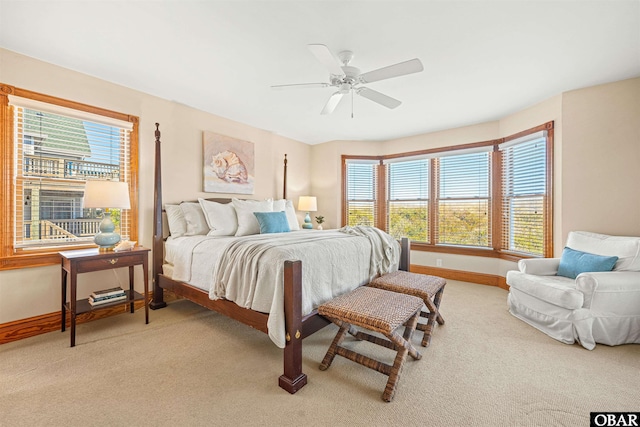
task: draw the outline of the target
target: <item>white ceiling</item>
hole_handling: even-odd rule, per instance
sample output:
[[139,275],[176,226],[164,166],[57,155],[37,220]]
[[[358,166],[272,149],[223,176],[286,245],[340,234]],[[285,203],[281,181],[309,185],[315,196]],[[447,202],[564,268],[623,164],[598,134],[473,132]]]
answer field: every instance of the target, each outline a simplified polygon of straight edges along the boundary
[[[239,1],[122,1],[0,0],[0,47],[93,76],[311,144],[335,140],[384,140],[495,120],[565,91],[640,75],[640,0],[557,1]],[[335,53],[348,49],[356,53],[352,64],[364,72],[417,57],[424,63],[424,72],[368,84],[367,86],[404,102],[393,111],[356,95],[352,120],[350,99],[344,99],[332,115],[320,116],[320,111],[335,88],[272,90],[270,85],[290,83],[328,82],[328,72],[306,48],[311,43],[325,44]]]

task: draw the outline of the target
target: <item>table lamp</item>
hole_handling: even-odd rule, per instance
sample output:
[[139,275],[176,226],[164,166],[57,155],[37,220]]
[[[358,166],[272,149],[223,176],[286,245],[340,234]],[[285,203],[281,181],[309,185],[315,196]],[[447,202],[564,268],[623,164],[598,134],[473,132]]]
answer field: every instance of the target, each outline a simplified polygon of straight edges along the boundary
[[299,199],[298,210],[302,211],[306,211],[306,215],[302,227],[305,229],[312,229],[313,227],[310,216],[310,212],[314,212],[317,211],[317,200],[315,196],[300,196]]
[[112,181],[88,180],[85,185],[85,189],[83,203],[83,208],[99,208],[104,209],[103,214],[103,219],[100,224],[99,231],[95,236],[94,241],[99,247],[99,251],[107,251],[112,250],[115,245],[120,242],[121,237],[118,233],[114,232],[115,226],[111,219],[111,214],[107,209],[130,209],[129,190],[126,182]]

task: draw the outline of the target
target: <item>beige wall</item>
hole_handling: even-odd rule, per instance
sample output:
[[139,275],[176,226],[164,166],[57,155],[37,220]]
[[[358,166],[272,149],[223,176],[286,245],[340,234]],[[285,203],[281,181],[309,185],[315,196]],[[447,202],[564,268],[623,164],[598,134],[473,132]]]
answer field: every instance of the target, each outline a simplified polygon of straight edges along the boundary
[[[278,135],[155,97],[69,70],[0,49],[0,82],[22,88],[140,117],[140,134],[139,231],[138,242],[151,248],[152,235],[155,122],[159,122],[162,135],[163,196],[165,202],[176,202],[217,195],[202,192],[202,131],[211,131],[254,142],[256,157],[255,193],[251,198],[282,197],[282,160],[286,152],[289,160],[288,177],[289,197],[294,198],[309,191],[310,146]],[[60,268],[56,266],[0,271],[0,324],[60,310]],[[118,271],[117,278],[111,270],[105,272],[80,275],[78,289],[80,298],[94,290],[90,282],[128,283],[125,272]],[[136,286],[142,289],[141,273],[137,267]],[[234,196],[226,194],[218,197]]]
[[640,193],[638,189],[640,182],[640,78],[627,80],[573,91],[563,94],[562,106],[563,122],[563,152],[561,169],[563,173],[562,212],[562,232],[564,238],[570,230],[587,230],[609,234],[640,236]]

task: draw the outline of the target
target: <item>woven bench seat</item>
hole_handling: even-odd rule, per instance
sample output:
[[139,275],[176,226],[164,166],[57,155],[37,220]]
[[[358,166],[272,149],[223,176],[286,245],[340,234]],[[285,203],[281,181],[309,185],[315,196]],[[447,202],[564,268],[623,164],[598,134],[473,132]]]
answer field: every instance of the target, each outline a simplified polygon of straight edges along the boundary
[[416,296],[422,299],[428,310],[421,312],[420,316],[427,319],[426,323],[419,323],[415,328],[424,332],[421,345],[425,347],[430,345],[434,323],[436,322],[442,326],[445,322],[439,311],[440,304],[446,282],[444,278],[433,276],[402,271],[397,271],[379,277],[373,280],[368,286],[409,295]]
[[[393,398],[402,367],[408,353],[415,359],[420,359],[421,355],[410,342],[418,320],[419,314],[423,306],[423,301],[417,297],[383,290],[370,287],[360,287],[351,292],[338,297],[318,307],[318,313],[326,317],[340,328],[320,365],[321,370],[327,370],[337,354],[369,368],[387,375],[389,378],[382,396],[383,400],[390,402]],[[347,332],[360,340],[365,340],[384,347],[397,351],[393,365],[386,364],[341,346]],[[387,339],[357,330],[355,326],[384,335]],[[405,324],[404,332],[401,336],[397,330]]]

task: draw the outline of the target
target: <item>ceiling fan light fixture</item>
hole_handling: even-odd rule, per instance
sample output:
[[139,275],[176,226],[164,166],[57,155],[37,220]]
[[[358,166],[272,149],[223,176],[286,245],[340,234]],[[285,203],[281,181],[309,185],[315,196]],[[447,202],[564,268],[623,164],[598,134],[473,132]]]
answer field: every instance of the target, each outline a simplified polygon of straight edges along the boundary
[[338,53],[338,58],[342,63],[346,67],[353,58],[354,58],[354,54],[352,51],[346,50]]

